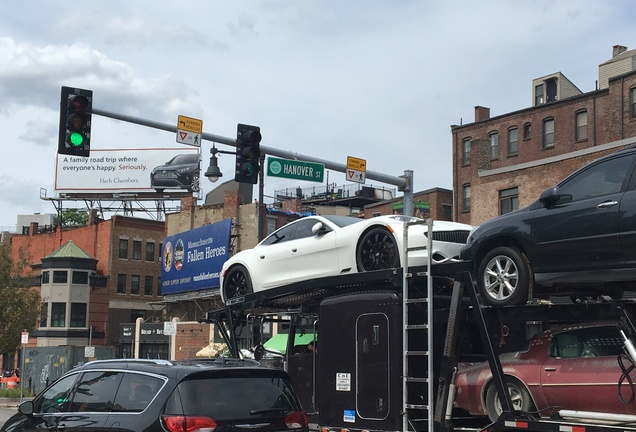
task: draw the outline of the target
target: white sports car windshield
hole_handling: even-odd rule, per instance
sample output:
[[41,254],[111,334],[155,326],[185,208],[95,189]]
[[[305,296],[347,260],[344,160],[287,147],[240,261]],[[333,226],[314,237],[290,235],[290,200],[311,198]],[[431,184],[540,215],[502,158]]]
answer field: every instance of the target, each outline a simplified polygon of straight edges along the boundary
[[350,225],[363,221],[364,219],[346,216],[321,216],[324,218],[328,220],[336,225],[341,228]]

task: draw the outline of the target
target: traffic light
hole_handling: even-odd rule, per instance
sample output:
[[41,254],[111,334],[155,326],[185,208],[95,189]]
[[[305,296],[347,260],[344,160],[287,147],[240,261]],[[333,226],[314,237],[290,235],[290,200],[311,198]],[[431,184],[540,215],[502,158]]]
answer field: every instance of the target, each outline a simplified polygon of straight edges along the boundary
[[258,181],[258,176],[260,169],[259,163],[260,153],[260,146],[261,136],[259,127],[246,125],[242,124],[238,124],[237,129],[237,143],[236,160],[235,181],[241,183],[247,183],[256,184]]
[[61,154],[88,157],[90,153],[90,145],[92,102],[92,91],[67,87],[62,87],[61,92],[60,121],[58,148],[58,153]]

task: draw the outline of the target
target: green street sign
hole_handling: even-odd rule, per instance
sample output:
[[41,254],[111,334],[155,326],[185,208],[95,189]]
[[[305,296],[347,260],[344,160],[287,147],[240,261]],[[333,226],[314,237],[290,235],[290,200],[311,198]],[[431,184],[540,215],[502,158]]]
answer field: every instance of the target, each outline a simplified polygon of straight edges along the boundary
[[324,176],[324,164],[268,157],[267,162],[267,172],[268,176],[281,177],[308,181],[323,182]]

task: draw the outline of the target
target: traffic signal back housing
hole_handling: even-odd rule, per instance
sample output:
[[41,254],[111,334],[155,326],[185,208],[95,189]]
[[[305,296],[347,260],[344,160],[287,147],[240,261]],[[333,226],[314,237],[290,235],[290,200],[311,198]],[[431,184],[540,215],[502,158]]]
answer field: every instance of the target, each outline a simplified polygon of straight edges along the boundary
[[61,92],[60,121],[58,147],[58,153],[61,154],[88,157],[90,153],[91,123],[92,111],[92,91],[82,89],[66,87],[62,87]]
[[237,143],[236,160],[235,181],[241,183],[247,183],[254,184],[258,183],[260,168],[260,146],[261,136],[259,127],[242,124],[238,124],[237,129]]

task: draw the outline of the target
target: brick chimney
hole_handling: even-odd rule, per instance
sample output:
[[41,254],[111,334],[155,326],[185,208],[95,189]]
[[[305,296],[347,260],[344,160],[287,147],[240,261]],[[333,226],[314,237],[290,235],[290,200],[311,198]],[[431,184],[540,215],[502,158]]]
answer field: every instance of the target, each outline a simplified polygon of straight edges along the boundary
[[627,47],[626,46],[618,45],[614,45],[613,48],[613,53],[612,57],[614,58],[626,51],[627,51]]
[[479,122],[484,121],[490,119],[490,108],[485,107],[481,106],[475,106],[475,122]]

